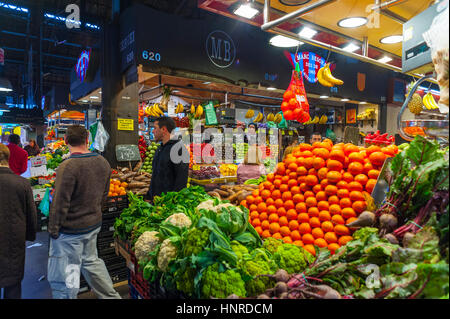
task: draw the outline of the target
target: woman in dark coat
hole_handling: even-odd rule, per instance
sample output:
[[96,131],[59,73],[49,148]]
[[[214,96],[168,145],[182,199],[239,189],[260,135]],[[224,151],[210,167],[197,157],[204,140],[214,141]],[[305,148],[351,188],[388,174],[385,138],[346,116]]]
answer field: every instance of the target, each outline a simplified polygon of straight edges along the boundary
[[13,173],[8,166],[9,160],[9,148],[3,144],[0,144],[0,252],[0,288],[4,288],[4,299],[21,299],[21,282],[24,276],[25,258],[25,246],[26,240],[33,242],[36,238],[37,219],[36,208],[33,197],[32,189],[28,180]]
[[36,156],[40,154],[40,149],[35,140],[34,139],[30,139],[29,144],[23,148],[26,152],[27,150],[28,156]]

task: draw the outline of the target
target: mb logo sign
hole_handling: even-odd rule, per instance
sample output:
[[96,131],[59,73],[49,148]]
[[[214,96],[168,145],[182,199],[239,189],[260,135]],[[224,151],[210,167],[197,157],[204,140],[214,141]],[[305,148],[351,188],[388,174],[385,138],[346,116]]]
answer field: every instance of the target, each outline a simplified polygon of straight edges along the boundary
[[209,58],[212,63],[216,66],[220,68],[226,68],[230,66],[234,61],[236,54],[236,49],[233,41],[229,35],[222,31],[217,30],[210,33],[207,38],[206,43],[206,51]]

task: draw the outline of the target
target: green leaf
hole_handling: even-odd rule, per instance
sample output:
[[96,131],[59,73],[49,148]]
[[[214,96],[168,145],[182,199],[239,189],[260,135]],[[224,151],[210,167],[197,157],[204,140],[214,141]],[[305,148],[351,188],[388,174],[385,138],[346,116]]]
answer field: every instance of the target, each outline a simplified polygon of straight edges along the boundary
[[410,144],[409,148],[405,151],[407,156],[416,166],[430,162],[444,157],[442,154],[438,152],[439,148],[439,144],[436,142],[431,142],[418,134]]

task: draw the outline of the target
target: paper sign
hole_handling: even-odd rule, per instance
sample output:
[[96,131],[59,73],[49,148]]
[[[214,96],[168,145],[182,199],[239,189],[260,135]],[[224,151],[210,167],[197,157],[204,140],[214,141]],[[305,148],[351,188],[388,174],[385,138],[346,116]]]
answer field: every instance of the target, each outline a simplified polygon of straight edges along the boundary
[[37,156],[39,157],[34,157],[30,159],[31,166],[34,167],[45,165],[47,164],[47,158],[44,156]]
[[43,166],[31,167],[30,168],[30,175],[31,177],[44,176],[48,175],[47,173],[47,169],[45,165],[41,165]]
[[140,156],[139,149],[137,145],[129,144],[124,144],[120,145],[116,145],[116,155],[117,161],[138,161],[141,159]]
[[118,121],[118,130],[122,130],[133,131],[134,129],[134,120],[132,119],[125,119],[119,118]]

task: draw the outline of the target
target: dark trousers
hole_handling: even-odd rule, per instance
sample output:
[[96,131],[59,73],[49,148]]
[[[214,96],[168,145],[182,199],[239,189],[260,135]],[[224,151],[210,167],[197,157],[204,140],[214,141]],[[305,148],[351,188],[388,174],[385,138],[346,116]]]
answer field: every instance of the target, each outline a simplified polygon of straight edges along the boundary
[[21,299],[21,282],[11,286],[5,287],[3,287],[3,299]]

